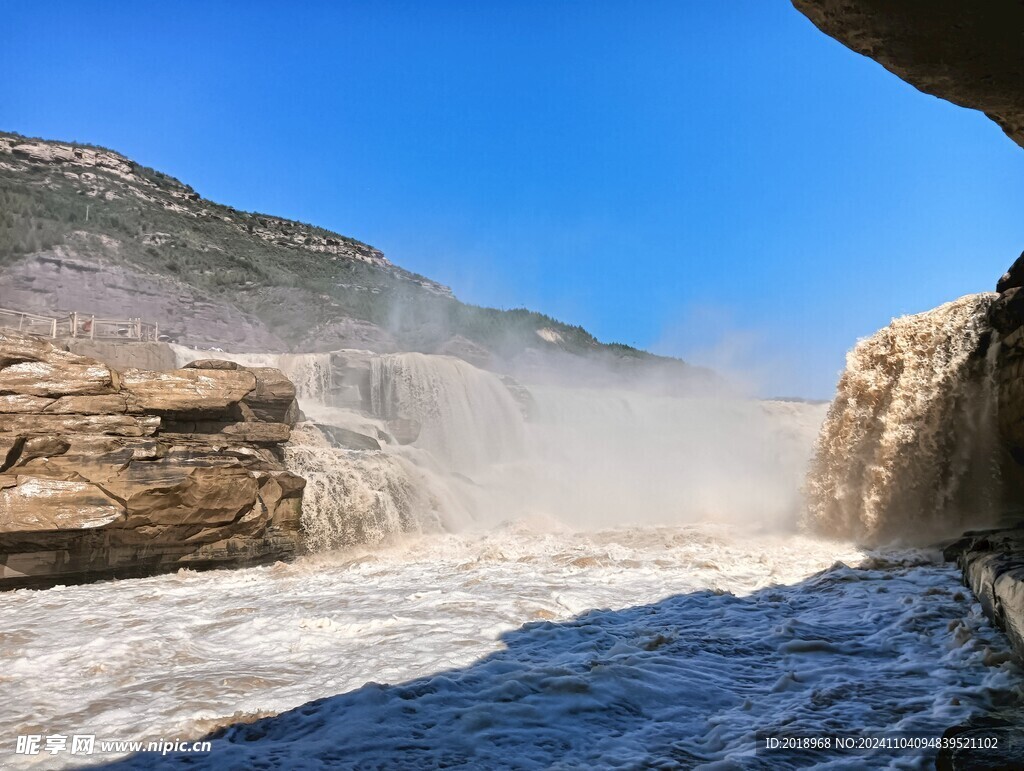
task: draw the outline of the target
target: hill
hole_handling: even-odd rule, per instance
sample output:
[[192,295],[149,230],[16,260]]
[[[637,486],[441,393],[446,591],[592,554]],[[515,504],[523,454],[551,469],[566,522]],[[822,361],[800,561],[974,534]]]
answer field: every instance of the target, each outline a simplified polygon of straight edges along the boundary
[[395,265],[378,250],[360,241],[310,225],[264,214],[245,212],[204,199],[187,184],[103,147],[0,134],[0,307],[49,313],[76,311],[104,316],[130,316],[158,322],[167,336],[186,345],[217,346],[238,350],[309,351],[360,348],[383,352],[402,350],[449,353],[486,365],[493,359],[535,363],[566,355],[591,357],[620,369],[652,366],[674,376],[708,377],[707,371],[623,345],[601,343],[583,329],[525,309],[499,310],[462,303],[447,287]]

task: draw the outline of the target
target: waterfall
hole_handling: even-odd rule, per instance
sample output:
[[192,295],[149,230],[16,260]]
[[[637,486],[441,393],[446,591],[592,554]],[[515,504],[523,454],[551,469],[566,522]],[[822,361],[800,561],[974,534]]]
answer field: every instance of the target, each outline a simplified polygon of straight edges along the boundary
[[380,451],[349,451],[331,446],[314,424],[304,423],[296,427],[285,451],[288,467],[308,481],[303,500],[302,523],[307,547],[312,551],[322,551],[350,545],[379,543],[398,533],[434,531],[446,529],[456,503],[434,493],[435,487],[426,475],[400,456]]
[[488,464],[514,458],[521,452],[523,437],[523,416],[520,408],[505,385],[498,377],[453,357],[401,352],[374,358],[371,363],[371,397],[373,413],[384,420],[411,419],[419,423],[419,434],[414,444],[427,450],[454,471],[472,472]]
[[315,402],[326,403],[330,400],[331,376],[331,361],[329,352],[318,354],[286,354],[279,357],[276,365],[295,384],[297,397],[301,401],[307,400]]
[[233,353],[220,351],[198,350],[176,344],[172,345],[179,367],[194,361],[204,359],[220,359],[232,361],[246,367],[271,367],[279,369],[295,384],[297,397],[301,402],[328,403],[330,398],[331,376],[331,353],[285,354],[257,353]]
[[873,336],[859,342],[847,356],[847,365],[819,437],[806,485],[808,525],[821,533],[876,543],[894,540],[932,542],[991,517],[998,490],[994,374],[998,343],[991,343],[987,316],[995,294],[978,294],[961,298],[925,313],[898,318]]
[[710,520],[744,523],[750,530],[793,527],[802,506],[800,487],[825,406],[699,396],[664,396],[637,390],[509,385],[496,375],[453,357],[408,353],[365,356],[355,375],[369,388],[366,403],[334,398],[352,374],[331,369],[331,354],[239,354],[176,348],[180,363],[202,358],[225,358],[247,366],[278,366],[296,383],[301,408],[312,422],[298,424],[285,450],[288,467],[307,480],[302,517],[307,546],[312,551],[383,542],[398,534],[483,527],[524,519],[587,530],[643,524],[675,525]]
[[[462,503],[437,484],[428,471],[419,469],[407,459],[391,451],[354,451],[332,446],[313,422],[296,425],[284,450],[287,467],[306,480],[302,509],[302,528],[307,549],[316,552],[360,544],[378,544],[400,533],[435,531],[453,527],[454,517],[464,516]],[[330,353],[289,354],[245,353],[199,350],[173,345],[178,366],[201,359],[226,359],[244,366],[278,368],[294,383],[300,406],[313,417],[337,418],[343,412],[331,409],[332,366]],[[371,419],[364,419],[355,426],[369,435],[376,433]],[[351,422],[352,415],[342,415],[341,421]]]

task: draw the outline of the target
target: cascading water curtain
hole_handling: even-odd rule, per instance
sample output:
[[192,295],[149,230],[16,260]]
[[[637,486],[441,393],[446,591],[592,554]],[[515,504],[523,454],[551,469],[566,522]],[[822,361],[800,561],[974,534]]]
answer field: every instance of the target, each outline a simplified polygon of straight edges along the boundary
[[995,294],[979,294],[964,297],[925,313],[897,318],[889,326],[857,344],[847,356],[847,365],[819,437],[806,485],[808,525],[823,534],[875,543],[896,540],[920,542],[956,534],[971,524],[981,523],[990,517],[998,493],[994,382],[995,351],[987,316]]

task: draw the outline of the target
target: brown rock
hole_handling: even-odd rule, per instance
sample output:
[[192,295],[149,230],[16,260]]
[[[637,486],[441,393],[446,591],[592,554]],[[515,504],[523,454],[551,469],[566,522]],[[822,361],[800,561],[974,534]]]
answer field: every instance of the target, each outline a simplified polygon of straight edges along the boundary
[[203,359],[193,361],[184,365],[186,369],[191,368],[213,370],[237,370],[242,367],[236,362],[227,360],[215,359]]
[[43,458],[48,460],[52,457],[63,455],[70,447],[70,443],[63,438],[51,436],[37,436],[24,439],[14,465],[21,466],[33,460]]
[[185,438],[214,444],[240,442],[261,445],[274,445],[286,442],[290,438],[291,428],[287,424],[252,421],[235,422],[195,421],[186,423],[170,423],[164,436],[180,441]]
[[122,393],[115,394],[94,396],[67,396],[61,397],[40,411],[50,414],[82,414],[107,415],[122,414],[127,411],[127,396]]
[[298,418],[298,407],[295,386],[280,370],[268,367],[244,367],[236,362],[212,359],[192,361],[184,369],[197,369],[211,371],[244,371],[252,373],[255,378],[255,388],[242,399],[238,406],[240,418],[247,421],[265,421],[285,423],[293,426]]
[[[14,459],[10,470],[20,473],[54,477],[80,477],[88,481],[102,484],[119,473],[133,461],[160,460],[168,455],[168,447],[161,441],[149,437],[131,438],[103,435],[67,434],[61,437],[33,437],[25,439],[19,455]],[[66,445],[62,453],[56,450]]]
[[382,450],[379,441],[374,438],[347,428],[317,423],[316,426],[327,440],[333,447],[344,449],[377,451]]
[[7,394],[25,396],[55,396],[79,394],[104,394],[117,392],[114,372],[101,363],[57,348],[45,340],[15,332],[0,331],[0,395]]
[[248,371],[180,369],[167,372],[151,372],[136,370],[126,370],[121,377],[122,386],[129,394],[129,403],[132,410],[158,414],[181,413],[187,415],[206,415],[223,413],[240,401],[256,387],[256,377]]
[[0,369],[0,394],[14,394],[34,396],[58,396],[76,394],[106,394],[115,392],[111,370],[100,364],[87,365],[74,363],[63,363],[28,361],[8,365]]
[[0,490],[0,533],[33,531],[70,530],[104,527],[124,518],[125,512],[124,508],[94,485],[86,482],[45,479],[18,475],[15,485]]
[[154,524],[169,525],[196,524],[206,526],[232,523],[256,504],[257,483],[255,477],[247,470],[239,466],[232,468],[178,468],[152,464],[141,464],[136,468],[131,468],[108,484],[111,493],[124,500],[128,511],[128,526],[135,527]]
[[279,369],[261,367],[246,368],[256,376],[256,388],[242,400],[251,410],[256,420],[283,423],[293,427],[298,417],[298,409],[295,386]]
[[305,480],[289,472],[274,472],[260,476],[260,500],[268,511],[274,512],[272,520],[275,525],[285,531],[301,529],[301,511],[302,494],[306,484]]
[[291,429],[289,425],[282,423],[258,422],[241,422],[227,425],[222,433],[232,439],[239,440],[243,442],[261,445],[274,445],[286,442],[290,439]]
[[1013,141],[1024,147],[1024,50],[1020,43],[1024,30],[1024,4],[1009,0],[991,0],[971,3],[960,0],[902,0],[793,0],[793,5],[823,31],[853,50],[871,58],[920,90],[961,106],[981,110],[997,123]]
[[0,395],[0,414],[19,413],[39,413],[43,412],[45,408],[52,404],[55,400],[50,398],[20,394],[7,394],[5,395]]
[[15,461],[25,440],[20,437],[8,435],[0,435],[0,471],[8,469]]
[[38,337],[4,330],[0,330],[0,368],[23,362],[35,362],[49,360],[56,362],[64,361],[81,362],[81,358],[55,348],[52,344]]
[[194,568],[246,565],[290,557],[301,548],[301,506],[304,481],[284,469],[277,446],[289,438],[295,390],[278,370],[210,367],[158,372],[130,370],[122,376],[107,367],[27,335],[0,334],[0,422],[0,588],[48,585],[107,577],[144,575],[188,566]]
[[0,433],[15,433],[23,436],[64,434],[68,433],[101,434],[130,437],[152,436],[160,426],[160,417],[154,415],[146,416],[112,415],[54,415],[2,414],[0,418]]

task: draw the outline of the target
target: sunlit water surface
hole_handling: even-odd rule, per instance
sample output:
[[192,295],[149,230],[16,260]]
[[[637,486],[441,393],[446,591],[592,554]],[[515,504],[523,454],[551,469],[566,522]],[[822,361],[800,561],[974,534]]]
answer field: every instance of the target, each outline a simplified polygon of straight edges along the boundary
[[[218,744],[213,755],[191,758],[210,768],[247,767],[272,757],[272,766],[413,767],[448,762],[486,767],[507,765],[512,751],[519,767],[547,767],[554,763],[633,767],[665,763],[687,766],[721,759],[751,765],[755,730],[811,733],[857,727],[935,732],[983,710],[1017,686],[1019,673],[988,650],[1007,646],[960,586],[958,572],[921,551],[870,557],[848,544],[793,535],[741,534],[724,526],[650,527],[579,534],[546,522],[518,522],[481,533],[418,535],[390,546],[325,554],[263,568],[173,575],[0,595],[0,684],[0,736],[11,751],[16,734],[91,733],[106,739],[191,738],[244,717],[279,713],[320,697],[356,692],[283,718],[277,740]],[[44,767],[68,765],[71,756],[17,758],[5,748],[2,764]],[[426,677],[409,688],[361,687],[368,683],[397,684]],[[920,754],[892,761],[917,768]]]

